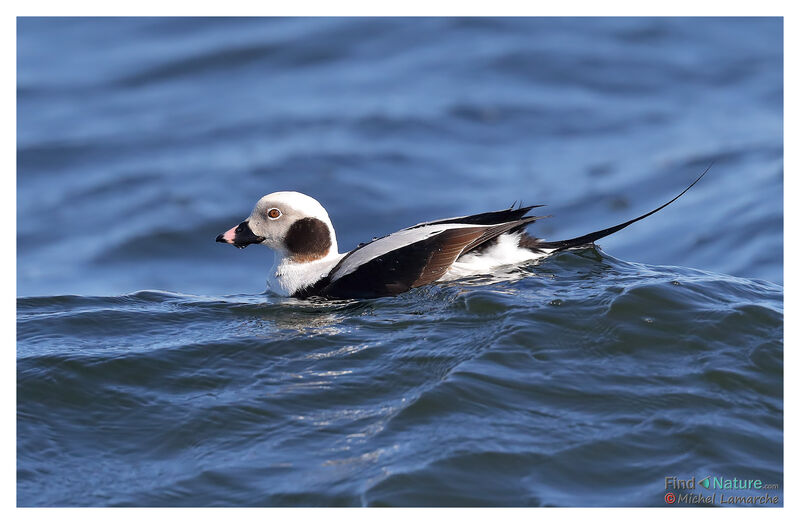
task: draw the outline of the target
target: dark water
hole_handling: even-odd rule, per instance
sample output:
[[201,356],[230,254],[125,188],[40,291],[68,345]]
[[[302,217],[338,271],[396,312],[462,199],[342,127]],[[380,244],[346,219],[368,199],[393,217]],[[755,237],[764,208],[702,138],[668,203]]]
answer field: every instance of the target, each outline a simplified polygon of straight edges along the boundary
[[[783,503],[783,123],[782,20],[772,19],[20,19],[18,23],[17,333],[18,505],[82,505],[665,505],[665,476],[761,479]],[[263,295],[270,255],[257,245],[241,252],[212,242],[218,233],[241,221],[264,193],[292,188],[312,195],[327,206],[343,249],[422,220],[502,208],[517,200],[546,204],[553,218],[536,223],[531,232],[552,239],[567,238],[626,220],[671,198],[713,160],[710,174],[672,207],[588,249],[562,254],[521,269],[504,283],[478,278],[373,301],[310,303]]]

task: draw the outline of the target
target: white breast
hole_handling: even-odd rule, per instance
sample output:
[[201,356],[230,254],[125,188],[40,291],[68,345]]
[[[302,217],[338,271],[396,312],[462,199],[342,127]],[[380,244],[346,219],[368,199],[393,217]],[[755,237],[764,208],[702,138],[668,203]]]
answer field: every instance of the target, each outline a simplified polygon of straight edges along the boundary
[[273,267],[270,271],[267,282],[270,291],[282,296],[290,296],[299,290],[311,286],[326,276],[345,255],[336,253],[316,261],[297,263],[276,253]]

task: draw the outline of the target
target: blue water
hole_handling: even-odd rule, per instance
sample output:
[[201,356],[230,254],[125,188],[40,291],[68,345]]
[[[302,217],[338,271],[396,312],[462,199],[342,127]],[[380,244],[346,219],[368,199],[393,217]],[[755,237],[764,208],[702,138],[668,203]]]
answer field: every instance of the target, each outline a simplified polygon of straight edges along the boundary
[[[665,477],[717,476],[762,479],[783,504],[783,32],[781,19],[424,19],[22,19],[18,19],[17,250],[17,501],[20,506],[193,505],[464,505],[665,506]],[[342,250],[420,221],[508,207],[514,200],[546,205],[547,218],[530,227],[530,233],[556,241],[613,225],[656,207],[679,192],[713,161],[709,175],[671,207],[586,249],[565,253],[525,266],[503,283],[483,278],[418,289],[399,297],[357,302],[305,302],[263,294],[271,255],[258,245],[241,251],[214,242],[215,236],[245,218],[260,195],[289,188],[313,195],[329,210]]]

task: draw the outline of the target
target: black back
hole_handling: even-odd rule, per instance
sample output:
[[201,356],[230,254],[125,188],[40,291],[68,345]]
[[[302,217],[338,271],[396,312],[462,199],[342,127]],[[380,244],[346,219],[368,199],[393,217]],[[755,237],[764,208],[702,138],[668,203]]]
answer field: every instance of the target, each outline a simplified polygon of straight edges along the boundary
[[494,225],[519,220],[532,209],[539,207],[543,207],[543,205],[536,205],[514,208],[512,204],[510,208],[503,210],[482,213],[459,217],[438,220],[422,223],[405,229],[413,229],[430,225],[451,224],[455,223],[462,224],[487,225]]

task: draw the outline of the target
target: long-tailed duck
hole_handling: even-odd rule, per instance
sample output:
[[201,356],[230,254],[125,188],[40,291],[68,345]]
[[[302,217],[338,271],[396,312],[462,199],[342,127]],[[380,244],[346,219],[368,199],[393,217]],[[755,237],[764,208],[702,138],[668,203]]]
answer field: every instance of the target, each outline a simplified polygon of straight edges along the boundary
[[527,235],[525,227],[544,216],[525,216],[537,206],[513,207],[502,210],[421,223],[360,245],[352,251],[340,255],[333,226],[327,212],[317,200],[302,193],[290,191],[275,192],[262,197],[246,220],[217,237],[215,241],[231,244],[240,249],[252,244],[262,244],[275,250],[275,263],[267,278],[270,289],[277,294],[299,298],[316,296],[330,298],[370,298],[396,295],[426,284],[474,275],[491,273],[494,268],[535,260],[560,251],[586,245],[618,231],[663,209],[684,194],[706,174],[708,167],[691,185],[670,201],[647,213],[621,224],[567,240],[546,241]]

